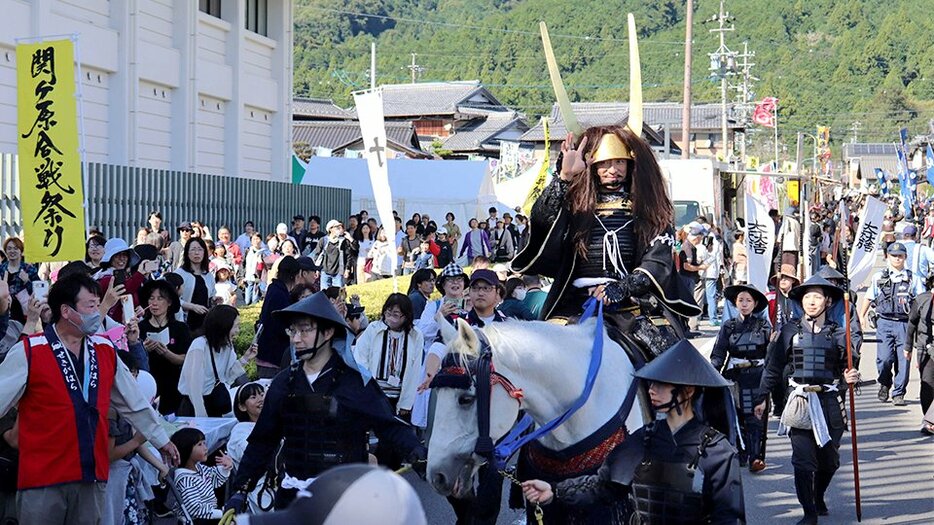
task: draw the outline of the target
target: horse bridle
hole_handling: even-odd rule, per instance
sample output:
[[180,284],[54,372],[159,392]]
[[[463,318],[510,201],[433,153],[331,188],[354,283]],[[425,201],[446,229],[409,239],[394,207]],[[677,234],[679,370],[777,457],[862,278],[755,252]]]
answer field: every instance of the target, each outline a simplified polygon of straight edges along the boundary
[[[527,443],[547,434],[565,422],[585,404],[592,392],[602,359],[603,351],[603,303],[591,297],[586,303],[580,322],[596,316],[595,331],[600,335],[594,338],[593,347],[583,390],[576,400],[560,415],[538,426],[529,414],[524,414],[514,422],[510,430],[494,445],[490,435],[490,397],[493,384],[502,384],[512,398],[519,400],[521,408],[522,391],[513,386],[509,380],[497,373],[493,367],[491,346],[482,331],[473,328],[480,343],[479,356],[472,362],[467,359],[465,367],[463,354],[448,354],[444,359],[441,372],[432,381],[431,386],[468,389],[472,384],[476,385],[478,428],[478,437],[474,452],[502,470],[510,457]],[[627,415],[635,394],[634,382],[627,393],[624,408]]]
[[460,354],[447,354],[441,368],[430,384],[431,388],[444,387],[466,390],[475,385],[478,435],[473,452],[489,461],[493,461],[494,443],[490,435],[491,417],[491,397],[493,387],[497,385],[503,387],[509,396],[516,400],[520,405],[523,398],[522,390],[514,386],[510,380],[496,371],[492,361],[492,349],[488,339],[482,331],[474,328],[475,333],[480,343],[479,356],[471,360]]

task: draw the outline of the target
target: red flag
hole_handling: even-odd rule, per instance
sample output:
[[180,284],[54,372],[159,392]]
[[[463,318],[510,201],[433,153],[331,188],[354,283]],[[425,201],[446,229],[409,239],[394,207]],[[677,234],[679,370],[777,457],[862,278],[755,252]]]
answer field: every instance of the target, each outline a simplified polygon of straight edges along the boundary
[[756,105],[753,115],[753,122],[761,126],[775,128],[775,114],[778,99],[774,97],[765,97],[760,103]]

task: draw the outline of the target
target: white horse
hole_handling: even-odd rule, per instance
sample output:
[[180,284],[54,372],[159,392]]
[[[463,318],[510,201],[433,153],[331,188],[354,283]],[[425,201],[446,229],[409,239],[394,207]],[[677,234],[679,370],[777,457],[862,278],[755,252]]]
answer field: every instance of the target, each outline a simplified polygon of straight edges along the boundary
[[[595,318],[579,325],[562,326],[541,321],[490,323],[482,330],[490,344],[494,369],[524,393],[520,400],[515,399],[501,386],[493,384],[490,397],[490,435],[494,442],[506,434],[515,424],[520,407],[540,426],[560,416],[582,394],[591,357],[596,325]],[[473,452],[478,436],[478,418],[475,387],[467,389],[435,388],[436,402],[429,443],[427,476],[434,489],[444,496],[464,497],[469,494],[474,476],[485,460]],[[625,351],[604,333],[602,362],[591,394],[585,405],[565,422],[537,441],[547,449],[561,451],[589,437],[617,415],[633,380],[634,366]],[[478,335],[464,321],[458,320],[456,328],[442,322],[442,337],[449,353],[457,353],[466,358],[476,358],[480,349]],[[626,422],[626,430],[630,433],[645,424],[641,400],[638,395]]]

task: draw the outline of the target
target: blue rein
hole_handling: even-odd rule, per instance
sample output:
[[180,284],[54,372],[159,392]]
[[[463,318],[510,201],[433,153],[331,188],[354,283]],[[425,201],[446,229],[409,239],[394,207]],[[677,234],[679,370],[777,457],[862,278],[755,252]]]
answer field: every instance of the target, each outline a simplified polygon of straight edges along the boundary
[[588,370],[583,391],[575,401],[564,413],[527,434],[523,435],[534,423],[532,417],[527,414],[494,447],[492,461],[495,468],[499,470],[504,469],[508,461],[522,446],[547,434],[565,422],[582,407],[590,397],[602,361],[604,336],[603,302],[591,297],[584,304],[585,309],[578,322],[584,323],[596,314],[596,326],[591,359]]

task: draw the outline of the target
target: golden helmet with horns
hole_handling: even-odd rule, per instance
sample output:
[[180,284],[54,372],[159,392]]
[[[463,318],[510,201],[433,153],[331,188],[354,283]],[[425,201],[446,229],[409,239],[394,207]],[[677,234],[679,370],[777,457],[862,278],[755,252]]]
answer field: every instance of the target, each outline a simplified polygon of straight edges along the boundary
[[591,163],[596,163],[609,160],[626,159],[633,160],[634,156],[630,149],[616,133],[607,133],[602,136],[596,149],[588,161]]

